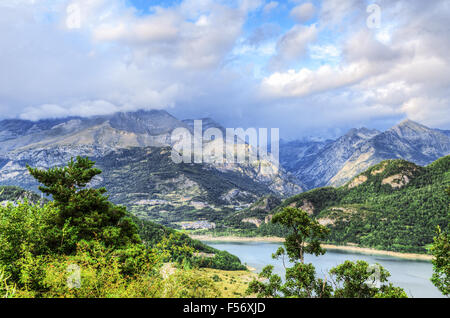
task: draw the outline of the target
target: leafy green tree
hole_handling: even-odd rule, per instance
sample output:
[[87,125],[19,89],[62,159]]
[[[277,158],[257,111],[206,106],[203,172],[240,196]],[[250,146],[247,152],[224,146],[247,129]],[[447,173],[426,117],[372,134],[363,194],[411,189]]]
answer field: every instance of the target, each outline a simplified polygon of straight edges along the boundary
[[[433,272],[431,280],[436,287],[445,295],[448,296],[450,293],[450,224],[449,224],[446,231],[442,231],[438,225],[437,230],[437,235],[434,239],[434,242],[431,248],[431,252],[434,257],[432,261],[433,267]],[[446,190],[447,195],[450,196],[450,186]],[[450,211],[450,205],[449,208]]]
[[96,189],[87,186],[94,177],[100,174],[101,170],[93,167],[95,163],[87,158],[77,157],[75,162],[72,158],[67,166],[51,168],[47,170],[42,170],[27,166],[30,174],[42,184],[39,188],[42,192],[53,197],[55,207],[59,208],[59,213],[55,220],[56,225],[60,228],[70,228],[75,229],[78,240],[100,240],[107,245],[120,246],[140,242],[136,226],[127,215],[127,210],[123,207],[114,205],[108,201],[105,188]]
[[[281,212],[274,215],[271,221],[276,224],[281,224],[290,230],[288,235],[286,236],[284,245],[286,249],[286,252],[292,262],[298,260],[302,263],[304,263],[304,253],[313,254],[317,256],[325,254],[325,250],[320,245],[320,240],[325,239],[330,230],[313,219],[309,217],[305,211],[291,207],[286,207]],[[284,254],[284,250],[278,250],[278,255]]]
[[406,298],[407,296],[403,289],[392,285],[391,283],[387,284],[390,273],[378,264],[371,267],[367,262],[360,260],[353,262],[347,260],[342,264],[330,270],[331,277],[335,283],[334,297],[339,298]]
[[0,298],[10,298],[14,297],[15,293],[15,287],[10,285],[8,281],[10,277],[7,275],[4,269],[0,267]]
[[272,219],[273,223],[282,225],[289,229],[289,234],[285,237],[284,248],[280,247],[272,257],[276,259],[282,257],[284,262],[284,256],[287,254],[291,262],[294,262],[294,266],[286,269],[285,283],[283,284],[281,278],[277,275],[272,273],[273,267],[269,266],[265,267],[261,273],[260,278],[266,281],[253,281],[249,284],[248,293],[255,293],[260,297],[279,297],[283,295],[286,297],[330,297],[331,293],[331,286],[325,281],[316,277],[315,269],[313,265],[304,263],[304,254],[324,255],[325,251],[320,245],[320,240],[325,238],[329,230],[320,224],[315,220],[311,219],[305,211],[291,207],[285,207],[282,211],[276,214]]
[[[260,279],[250,282],[247,294],[255,294],[259,297],[279,297],[326,298],[330,297],[361,298],[378,298],[407,297],[403,289],[387,284],[387,279],[391,274],[379,265],[375,274],[369,270],[369,264],[363,261],[352,262],[348,261],[329,271],[335,287],[334,291],[332,285],[325,279],[317,278],[315,269],[313,265],[304,263],[304,254],[324,255],[325,251],[320,245],[320,240],[325,239],[328,233],[328,229],[309,217],[305,211],[291,207],[285,207],[282,211],[274,216],[272,221],[281,224],[290,229],[290,234],[288,234],[284,243],[285,248],[280,247],[271,257],[276,258],[282,258],[285,266],[284,255],[288,255],[290,261],[295,263],[291,268],[286,268],[285,282],[283,283],[280,277],[273,273],[273,266],[266,266],[259,275]],[[375,281],[381,285],[375,286]]]
[[271,265],[269,265],[264,267],[258,276],[259,280],[254,280],[250,282],[246,293],[250,294],[255,293],[258,297],[263,298],[269,298],[274,297],[276,298],[281,297],[282,287],[282,281],[279,275],[272,274],[274,267]]
[[443,232],[438,226],[437,235],[434,239],[434,243],[431,248],[431,252],[434,257],[432,261],[433,267],[433,273],[431,279],[433,283],[444,295],[448,296],[450,293],[450,237],[449,230]]
[[17,203],[16,205],[10,204],[4,207],[0,206],[0,263],[8,273],[13,281],[19,280],[21,270],[20,264],[21,260],[26,255],[33,257],[40,255],[46,255],[54,253],[62,253],[67,245],[71,246],[76,244],[76,238],[73,229],[65,227],[59,228],[53,223],[60,210],[50,204],[42,205],[32,205],[26,201]]

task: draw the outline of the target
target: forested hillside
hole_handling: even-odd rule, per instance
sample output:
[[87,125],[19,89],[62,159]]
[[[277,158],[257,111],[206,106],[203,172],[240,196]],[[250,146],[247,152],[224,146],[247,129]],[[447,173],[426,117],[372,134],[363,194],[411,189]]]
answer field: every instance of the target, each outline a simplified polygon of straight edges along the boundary
[[446,156],[425,167],[421,167],[404,160],[390,160],[384,161],[370,168],[339,188],[326,187],[317,189],[291,197],[283,202],[273,213],[286,206],[300,207],[317,218],[321,224],[327,225],[331,230],[329,241],[337,244],[354,243],[367,247],[404,252],[426,252],[428,246],[433,240],[438,225],[445,229],[450,220],[449,198],[446,194],[446,190],[450,185],[450,156]]

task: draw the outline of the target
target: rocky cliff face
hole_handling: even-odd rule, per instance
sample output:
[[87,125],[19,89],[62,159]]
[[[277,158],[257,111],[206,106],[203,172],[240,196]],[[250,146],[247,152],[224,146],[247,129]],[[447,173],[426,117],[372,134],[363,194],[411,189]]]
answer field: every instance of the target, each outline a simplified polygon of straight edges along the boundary
[[304,156],[298,159],[296,164],[291,167],[290,171],[310,189],[326,185],[341,169],[344,164],[363,143],[380,133],[375,130],[371,130],[364,128],[360,129],[352,129],[345,135],[333,142],[329,142],[319,145],[314,145],[314,148],[310,148],[306,151]]

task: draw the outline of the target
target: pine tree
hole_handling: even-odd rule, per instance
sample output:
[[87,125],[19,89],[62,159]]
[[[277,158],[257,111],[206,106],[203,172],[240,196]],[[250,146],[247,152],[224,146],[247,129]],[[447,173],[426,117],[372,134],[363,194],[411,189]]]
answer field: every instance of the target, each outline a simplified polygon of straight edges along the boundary
[[105,188],[92,188],[87,185],[96,176],[101,174],[101,170],[94,168],[95,163],[87,158],[77,157],[76,162],[72,158],[66,167],[58,167],[42,170],[35,168],[27,167],[31,175],[42,184],[39,188],[43,193],[53,196],[54,204],[59,210],[59,214],[55,221],[56,225],[61,228],[70,228],[75,231],[78,240],[100,240],[108,246],[118,247],[140,242],[136,226],[127,215],[125,207],[115,205],[108,201]]

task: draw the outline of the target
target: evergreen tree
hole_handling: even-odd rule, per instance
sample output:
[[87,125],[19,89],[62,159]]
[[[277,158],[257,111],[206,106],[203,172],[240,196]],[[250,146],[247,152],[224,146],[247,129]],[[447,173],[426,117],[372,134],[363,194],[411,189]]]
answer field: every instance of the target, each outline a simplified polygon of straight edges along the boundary
[[27,167],[31,175],[42,184],[39,188],[42,192],[53,197],[54,205],[59,209],[59,213],[55,220],[56,225],[60,228],[70,228],[75,230],[78,240],[99,240],[108,245],[117,247],[140,242],[136,226],[127,215],[125,207],[117,206],[108,201],[105,188],[96,189],[87,186],[95,176],[101,174],[101,170],[93,167],[95,163],[87,158],[77,157],[76,162],[72,158],[66,167],[58,167],[42,170],[35,168]]

